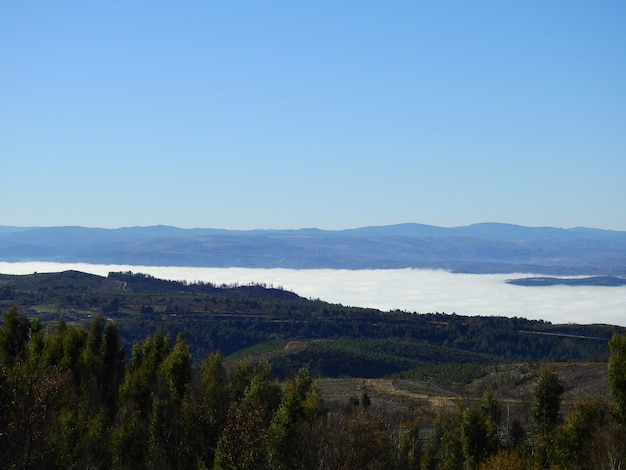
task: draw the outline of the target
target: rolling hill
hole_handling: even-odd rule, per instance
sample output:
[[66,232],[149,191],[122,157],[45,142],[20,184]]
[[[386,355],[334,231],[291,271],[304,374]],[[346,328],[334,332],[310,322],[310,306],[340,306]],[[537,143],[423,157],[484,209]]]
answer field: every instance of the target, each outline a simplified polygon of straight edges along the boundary
[[260,285],[219,286],[209,283],[191,283],[163,280],[139,273],[113,272],[106,277],[74,271],[57,273],[36,273],[28,275],[0,275],[0,312],[14,306],[52,328],[61,317],[67,322],[88,324],[98,316],[118,323],[127,347],[158,330],[170,332],[174,336],[183,332],[197,361],[216,349],[228,355],[258,357],[266,354],[279,376],[289,376],[307,362],[317,376],[378,378],[389,376],[435,380],[442,384],[463,381],[481,371],[483,366],[513,361],[574,360],[607,360],[608,342],[614,331],[624,332],[626,328],[608,325],[558,325],[543,321],[514,318],[433,313],[422,314],[351,307],[301,297],[296,293]]

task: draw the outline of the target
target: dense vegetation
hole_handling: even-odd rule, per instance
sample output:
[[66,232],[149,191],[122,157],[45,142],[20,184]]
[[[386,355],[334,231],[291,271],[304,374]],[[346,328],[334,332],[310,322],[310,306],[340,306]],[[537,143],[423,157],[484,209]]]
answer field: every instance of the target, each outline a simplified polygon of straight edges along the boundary
[[[559,325],[520,318],[470,317],[440,313],[421,314],[347,307],[304,298],[282,289],[263,285],[221,285],[167,281],[142,274],[110,273],[108,278],[72,271],[22,276],[0,275],[0,309],[5,312],[0,333],[0,468],[173,468],[255,469],[448,468],[614,468],[625,463],[626,329],[605,325]],[[366,388],[341,400],[322,400],[318,379],[331,377],[390,378],[438,384],[463,384],[516,360],[528,365],[529,375],[535,382],[531,405],[525,400],[505,404],[489,390],[477,402],[473,394],[453,408],[440,406],[435,413],[409,407],[393,411],[369,398]],[[586,395],[562,407],[562,383],[552,369],[539,369],[538,361],[591,360],[604,364],[610,360],[611,394]],[[517,411],[509,417],[508,408],[514,403]]]
[[[488,390],[479,402],[470,402],[455,409],[442,410],[426,436],[418,415],[407,415],[393,421],[384,413],[372,412],[367,394],[349,399],[342,408],[328,407],[320,398],[316,384],[306,366],[279,382],[267,361],[242,361],[228,369],[219,352],[212,352],[196,365],[183,333],[173,341],[170,335],[157,332],[134,344],[126,358],[117,323],[96,317],[86,326],[60,321],[43,329],[41,320],[21,315],[16,307],[5,311],[0,337],[0,464],[2,468],[229,469],[451,469],[621,468],[626,462],[626,335],[614,333],[610,341],[609,372],[612,403],[593,396],[576,403],[565,417],[561,406],[562,382],[552,370],[543,367],[535,385],[528,429],[518,422],[507,422],[502,406]],[[367,348],[376,350],[382,343],[370,341]]]
[[[554,325],[547,322],[505,317],[469,317],[440,313],[416,314],[402,311],[382,312],[378,310],[348,307],[304,298],[278,288],[257,285],[241,286],[218,286],[208,283],[191,283],[160,280],[147,275],[127,273],[110,273],[107,278],[68,270],[69,272],[20,276],[0,275],[0,308],[16,307],[45,324],[63,319],[69,324],[88,324],[90,319],[98,315],[116,322],[120,328],[122,343],[129,353],[130,346],[159,331],[169,331],[174,337],[183,332],[195,363],[199,363],[210,353],[219,350],[226,357],[238,353],[241,358],[249,348],[249,354],[257,354],[261,347],[279,378],[293,376],[304,363],[311,364],[311,375],[330,377],[367,377],[396,376],[448,381],[455,380],[446,364],[454,363],[458,381],[473,373],[480,373],[480,366],[505,361],[548,360],[607,360],[609,352],[607,344],[614,331],[625,332],[623,328],[604,325]],[[284,346],[296,340],[307,347],[292,350]]]

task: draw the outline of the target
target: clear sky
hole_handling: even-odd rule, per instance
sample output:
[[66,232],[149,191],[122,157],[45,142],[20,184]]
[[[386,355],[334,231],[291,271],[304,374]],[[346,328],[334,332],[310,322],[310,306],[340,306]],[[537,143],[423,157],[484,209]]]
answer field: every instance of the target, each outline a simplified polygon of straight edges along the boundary
[[60,0],[55,2],[2,2],[0,8],[0,157],[2,184],[0,225],[113,227],[160,224],[240,229],[317,227],[331,229],[410,222],[449,226],[491,221],[536,226],[582,226],[626,230],[626,3],[622,1],[362,1],[122,1],[94,2]]

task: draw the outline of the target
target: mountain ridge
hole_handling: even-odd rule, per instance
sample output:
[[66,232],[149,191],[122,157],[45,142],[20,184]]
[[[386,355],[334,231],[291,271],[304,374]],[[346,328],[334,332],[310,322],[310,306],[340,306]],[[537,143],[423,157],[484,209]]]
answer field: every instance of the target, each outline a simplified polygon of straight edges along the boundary
[[589,228],[526,227],[521,225],[488,222],[456,227],[443,227],[413,223],[331,230],[314,228],[234,230],[209,228],[181,228],[165,225],[124,227],[115,229],[72,226],[44,227],[22,227],[0,226],[0,261],[16,262],[23,261],[80,262],[100,264],[160,265],[181,266],[314,269],[389,269],[410,268],[443,269],[454,272],[477,273],[503,273],[524,272],[553,275],[626,275],[626,232]]

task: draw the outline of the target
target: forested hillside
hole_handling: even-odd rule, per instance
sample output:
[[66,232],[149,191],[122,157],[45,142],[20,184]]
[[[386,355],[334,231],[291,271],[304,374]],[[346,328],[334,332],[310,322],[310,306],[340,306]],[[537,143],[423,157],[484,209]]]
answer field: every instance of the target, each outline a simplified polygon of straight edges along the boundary
[[[168,331],[174,336],[183,332],[195,362],[219,349],[225,357],[254,346],[267,351],[281,351],[268,357],[280,377],[292,376],[303,363],[310,363],[312,374],[330,377],[378,377],[392,375],[407,377],[432,376],[434,380],[452,380],[440,366],[434,375],[427,367],[453,362],[466,370],[478,372],[481,365],[505,361],[534,360],[605,360],[608,356],[608,341],[614,331],[623,332],[623,328],[606,325],[555,325],[547,322],[505,317],[469,317],[440,313],[416,314],[402,311],[382,312],[378,310],[348,307],[317,300],[305,299],[292,292],[260,285],[238,286],[218,286],[207,283],[189,283],[160,280],[144,274],[110,273],[107,278],[68,270],[68,272],[17,276],[0,275],[0,307],[7,309],[14,306],[45,324],[63,319],[70,324],[87,324],[89,319],[99,315],[118,324],[126,347],[158,331]],[[289,341],[298,341],[308,346],[295,350],[283,349]]]
[[590,395],[570,405],[566,413],[561,400],[565,386],[553,369],[542,367],[534,383],[532,402],[526,409],[527,423],[513,418],[490,389],[478,401],[470,398],[453,408],[440,408],[434,423],[423,423],[418,410],[397,415],[375,405],[366,390],[339,406],[325,403],[307,366],[279,381],[266,360],[243,360],[227,368],[220,352],[212,351],[196,364],[183,334],[155,333],[134,344],[129,354],[125,353],[118,324],[95,317],[86,325],[59,321],[44,328],[40,319],[21,316],[15,307],[5,312],[0,334],[0,462],[2,468],[58,469],[77,468],[152,469],[459,469],[620,468],[626,461],[626,336],[615,333],[610,341],[609,376],[612,402]]
[[608,325],[559,325],[520,318],[470,317],[440,313],[422,314],[346,307],[301,297],[284,289],[259,285],[232,286],[168,281],[137,273],[117,272],[105,277],[71,271],[20,276],[0,275],[0,307],[4,312],[0,336],[0,456],[1,468],[342,469],[537,468],[596,468],[623,461],[625,455],[626,329]]

